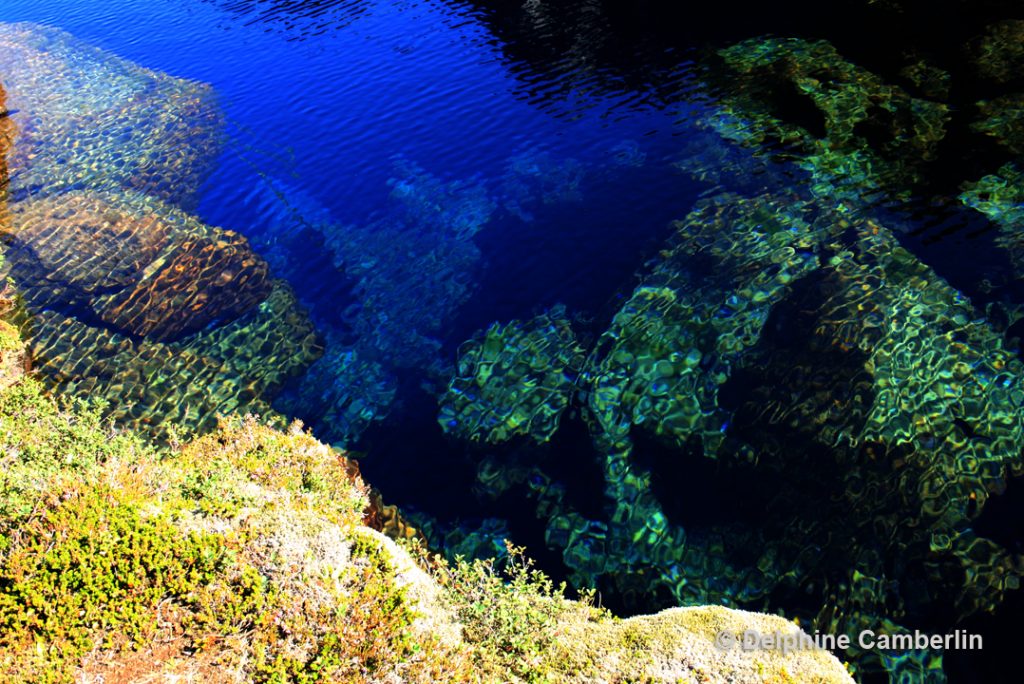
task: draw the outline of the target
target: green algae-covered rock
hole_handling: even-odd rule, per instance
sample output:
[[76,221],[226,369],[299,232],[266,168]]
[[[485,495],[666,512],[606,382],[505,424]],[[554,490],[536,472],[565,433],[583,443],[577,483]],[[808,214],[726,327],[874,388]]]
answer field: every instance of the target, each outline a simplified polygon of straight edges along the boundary
[[[900,196],[906,185],[922,180],[923,165],[935,157],[939,143],[944,138],[950,110],[944,103],[912,97],[899,87],[887,84],[870,72],[847,61],[827,41],[810,41],[794,38],[753,38],[719,51],[727,69],[722,78],[729,80],[719,104],[721,109],[708,123],[727,138],[750,144],[777,143],[795,148],[804,158],[803,166],[816,175],[858,186],[861,193],[885,188]],[[792,112],[802,112],[794,119]]]
[[[792,212],[780,211],[781,204],[794,202],[788,198],[760,198],[748,200],[726,194],[701,204],[686,221],[678,223],[672,245],[614,318],[608,331],[600,338],[585,372],[589,389],[588,406],[603,433],[615,442],[626,440],[633,426],[664,436],[681,445],[694,435],[700,438],[708,455],[714,455],[723,439],[728,416],[718,408],[717,391],[746,350],[757,343],[769,311],[788,291],[791,283],[817,267],[816,226],[803,217],[796,203]],[[712,268],[693,267],[701,258],[713,260]]]
[[441,400],[439,422],[444,431],[475,441],[499,443],[517,436],[528,436],[539,443],[548,441],[557,429],[561,415],[567,407],[583,361],[583,356],[563,307],[558,307],[525,322],[515,321],[503,325],[495,324],[476,339],[464,343],[460,349],[457,370]]
[[976,181],[964,183],[959,199],[966,206],[983,214],[998,228],[999,232],[996,243],[1005,250],[1019,273],[1024,273],[1024,235],[1021,230],[1024,226],[1024,174],[1018,162],[1010,162],[1001,167],[997,172],[987,175]]
[[270,408],[269,399],[286,380],[302,371],[322,353],[314,330],[285,283],[277,282],[273,295],[248,314],[227,325],[202,332],[173,344],[134,340],[106,329],[91,327],[76,319],[51,311],[40,312],[30,320],[30,347],[40,377],[72,396],[86,396],[105,405],[107,414],[119,423],[166,437],[175,427],[190,432],[215,428],[219,416],[252,413],[281,422],[281,418]]

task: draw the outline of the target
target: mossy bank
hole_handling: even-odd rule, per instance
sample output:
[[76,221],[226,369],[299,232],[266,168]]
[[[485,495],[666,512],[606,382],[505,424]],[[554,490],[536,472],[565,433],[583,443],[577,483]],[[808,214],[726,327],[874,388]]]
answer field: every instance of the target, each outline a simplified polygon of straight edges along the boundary
[[796,630],[782,618],[712,607],[669,610],[655,616],[618,620],[584,601],[568,600],[515,549],[504,568],[488,563],[451,565],[414,548],[404,548],[363,523],[368,491],[344,456],[315,440],[296,425],[286,432],[272,429],[250,417],[227,422],[211,434],[184,445],[157,446],[134,433],[113,429],[96,407],[54,399],[27,373],[15,329],[3,326],[0,400],[0,667],[6,681],[401,682],[577,681],[582,682],[849,681],[845,668],[827,652],[807,651],[790,654],[715,650],[713,636],[720,629]]

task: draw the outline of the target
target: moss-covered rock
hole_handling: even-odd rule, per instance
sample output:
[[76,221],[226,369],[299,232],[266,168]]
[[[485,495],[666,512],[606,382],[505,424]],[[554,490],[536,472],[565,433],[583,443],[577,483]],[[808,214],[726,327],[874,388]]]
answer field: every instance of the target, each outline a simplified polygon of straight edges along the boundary
[[565,653],[567,669],[577,671],[560,681],[575,682],[603,681],[708,683],[735,682],[821,683],[851,681],[849,677],[832,655],[822,649],[803,647],[784,655],[781,649],[746,649],[739,647],[716,645],[725,633],[739,641],[755,633],[762,635],[779,634],[795,643],[800,639],[811,640],[797,625],[778,616],[731,609],[720,606],[696,606],[668,609],[654,615],[636,617],[620,621],[577,622],[566,626],[566,642],[587,644],[585,648]]

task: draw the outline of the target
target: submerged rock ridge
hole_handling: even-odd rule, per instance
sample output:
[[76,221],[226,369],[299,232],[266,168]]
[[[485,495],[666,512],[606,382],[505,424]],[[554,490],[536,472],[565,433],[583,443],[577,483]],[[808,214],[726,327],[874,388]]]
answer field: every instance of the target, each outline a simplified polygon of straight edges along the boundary
[[[987,501],[1024,472],[1024,366],[1006,323],[986,317],[985,301],[1023,276],[1020,242],[1023,161],[1018,158],[951,187],[961,194],[930,197],[949,220],[972,226],[975,210],[996,228],[982,255],[1006,259],[1004,281],[978,283],[975,303],[903,245],[902,203],[924,187],[952,123],[948,75],[922,61],[905,71],[915,95],[848,61],[825,41],[763,37],[718,51],[705,72],[717,99],[696,121],[708,136],[691,140],[678,168],[715,189],[691,211],[594,344],[584,347],[585,360],[566,395],[589,424],[605,487],[605,514],[580,511],[566,484],[549,474],[543,451],[487,449],[478,465],[480,491],[493,498],[515,489],[533,498],[550,548],[560,550],[577,586],[611,587],[628,601],[666,592],[680,605],[714,602],[764,609],[814,599],[820,609],[799,612],[818,632],[855,634],[874,625],[894,632],[921,623],[943,633],[976,613],[993,612],[1024,577],[1024,556],[974,529]],[[553,438],[563,406],[539,430],[522,430],[533,410],[532,392],[545,383],[519,359],[521,344],[487,353],[487,341],[511,329],[522,337],[528,325],[498,322],[462,347],[456,371],[440,401],[439,423],[454,437],[495,445],[529,433],[540,443]],[[760,505],[771,514],[754,525],[683,523],[657,465],[651,466],[650,451],[715,459],[723,479],[763,479]],[[974,46],[976,73],[1004,87],[1018,83],[1006,66],[1020,60],[1014,21],[992,26]],[[943,681],[940,652],[859,652],[848,653],[862,671],[884,670],[900,681]],[[979,102],[967,129],[995,139],[1008,154],[1019,155],[1019,97],[1007,95]],[[532,345],[554,358],[577,354],[575,341],[550,333]],[[1014,322],[1019,304],[1009,286],[1002,296]]]
[[[648,595],[661,587],[682,604],[717,603],[765,608],[771,596],[810,591],[820,599],[821,613],[804,615],[820,632],[856,634],[872,625],[890,626],[934,609],[930,601],[953,602],[953,620],[995,608],[1024,575],[1024,558],[970,529],[989,497],[1002,491],[1008,478],[1024,473],[1024,384],[1022,363],[967,300],[901,247],[885,227],[842,202],[830,203],[797,194],[747,197],[727,193],[703,201],[678,226],[675,238],[590,351],[577,383],[604,473],[609,516],[595,520],[572,508],[561,484],[546,476],[542,463],[527,468],[496,456],[480,463],[481,484],[494,493],[519,485],[533,493],[550,548],[561,549],[579,587],[605,582]],[[650,472],[634,459],[640,432],[677,450],[697,449],[740,477],[753,470],[779,473],[766,500],[774,515],[757,528],[710,526],[686,529],[667,516]],[[441,424],[454,433],[494,443],[504,441],[530,412],[536,379],[517,359],[519,344],[486,358],[467,345],[448,393],[442,400]],[[920,653],[895,664],[879,653],[860,658],[860,665],[918,674],[942,668],[938,656]],[[520,390],[505,376],[501,395],[491,389],[491,367],[519,373]],[[449,417],[456,400],[467,420],[457,427]],[[745,375],[745,391],[729,384],[739,373]],[[547,426],[534,437],[550,438]]]
[[[338,223],[327,208],[301,189],[268,177],[246,198],[274,228],[275,242],[267,247],[269,257],[279,269],[301,278],[302,253],[310,240],[322,242],[340,279],[350,287],[351,302],[343,307],[332,299],[328,316],[335,321],[340,317],[345,334],[328,331],[324,356],[306,373],[300,386],[287,388],[275,405],[287,413],[301,416],[327,440],[350,446],[372,424],[386,419],[396,399],[399,374],[420,373],[430,382],[444,382],[451,364],[442,352],[446,330],[477,290],[476,278],[484,268],[482,252],[473,239],[494,221],[495,214],[529,224],[539,207],[581,201],[582,163],[531,147],[509,158],[499,181],[490,185],[476,177],[446,181],[400,155],[394,158],[384,214],[361,224]],[[610,151],[617,166],[642,165],[643,155],[634,141],[623,141]]]
[[303,371],[323,353],[317,333],[287,284],[272,277],[268,264],[239,233],[207,225],[189,212],[196,204],[200,185],[219,150],[221,115],[209,86],[155,73],[82,43],[60,30],[26,24],[0,25],[0,70],[13,114],[1,120],[9,147],[8,216],[0,236],[5,246],[5,269],[25,302],[16,319],[25,331],[41,377],[67,392],[83,394],[106,404],[110,417],[167,438],[170,424],[190,432],[213,429],[218,415],[249,411],[280,420],[269,404],[287,380]]
[[60,29],[24,23],[0,25],[0,63],[10,108],[17,110],[18,138],[9,162],[13,185],[22,193],[52,194],[65,189],[84,188],[113,190],[134,189],[190,211],[196,207],[200,185],[211,167],[219,148],[221,116],[210,86],[146,69],[80,41]]

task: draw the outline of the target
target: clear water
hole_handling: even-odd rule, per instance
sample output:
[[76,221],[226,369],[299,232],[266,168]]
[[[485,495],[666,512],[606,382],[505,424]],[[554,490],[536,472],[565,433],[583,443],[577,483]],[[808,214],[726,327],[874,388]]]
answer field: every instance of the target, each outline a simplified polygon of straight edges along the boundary
[[[764,34],[830,39],[844,56],[887,77],[902,68],[892,50],[864,44],[864,29],[876,27],[880,42],[902,35],[955,80],[954,102],[971,103],[993,93],[965,85],[952,35],[980,36],[986,21],[954,23],[938,9],[877,27],[863,11],[839,27],[811,5],[776,14],[763,8],[739,16],[705,7],[678,25],[654,5],[624,10],[613,3],[579,2],[560,8],[480,2],[324,2],[2,0],[0,21],[46,24],[145,68],[212,85],[226,122],[222,149],[193,209],[202,222],[239,232],[291,287],[313,323],[328,360],[289,379],[272,400],[279,413],[303,419],[321,438],[360,453],[365,477],[450,552],[487,553],[506,535],[527,546],[553,576],[599,587],[621,613],[701,599],[787,612],[831,626],[825,606],[934,631],[966,626],[993,635],[1021,599],[1001,586],[995,618],[985,617],[986,599],[967,592],[971,610],[953,609],[931,592],[969,581],[941,577],[917,538],[895,553],[862,509],[862,491],[853,495],[846,543],[818,529],[764,574],[797,578],[765,590],[752,576],[762,539],[796,534],[787,517],[842,516],[843,489],[891,485],[872,465],[872,438],[858,445],[856,470],[829,434],[830,416],[866,413],[861,376],[871,344],[837,342],[833,351],[801,346],[826,324],[807,313],[843,287],[829,259],[884,263],[902,244],[909,256],[882,278],[923,280],[924,330],[984,319],[981,348],[1003,345],[988,359],[961,349],[962,360],[1014,393],[1018,379],[999,373],[1019,361],[1014,326],[1022,297],[1013,247],[1000,242],[1000,216],[967,209],[954,200],[962,182],[995,172],[1017,155],[983,145],[984,137],[946,136],[909,192],[869,187],[856,169],[830,178],[830,191],[787,145],[735,145],[749,126],[722,112],[733,84],[705,71],[712,50]],[[721,385],[721,414],[708,411],[692,429],[705,446],[637,430],[617,436],[598,393],[573,397],[559,427],[541,440],[482,446],[453,436],[463,416],[437,418],[456,360],[477,353],[464,343],[495,322],[524,321],[564,304],[580,342],[607,377],[614,377],[620,313],[657,299],[661,286],[695,301],[694,318],[711,329],[743,306],[699,308],[768,268],[742,252],[706,258],[733,227],[768,224],[791,211],[813,223],[837,225],[851,209],[834,210],[840,199],[883,227],[861,242],[840,234],[814,257],[823,275],[803,260],[800,220],[777,231],[795,234],[790,263],[798,283],[786,297],[748,315],[760,325],[755,358]],[[980,519],[972,502],[951,528],[964,539],[987,535],[1008,551],[998,557],[1015,577],[1021,561],[1019,455],[1008,454],[985,485],[993,495]],[[720,225],[707,218],[704,251],[677,247],[671,224],[726,189],[753,198],[766,189],[775,195],[764,205],[727,202]],[[962,406],[950,421],[970,441],[997,443],[983,425],[1006,417],[995,404]],[[615,550],[607,519],[638,517],[629,534],[668,535],[645,551]],[[804,99],[782,93],[769,97],[776,115],[813,131],[821,123]],[[996,680],[974,654],[948,654],[945,671],[953,681]],[[903,671],[919,678],[933,657],[866,660],[861,676]],[[922,428],[888,457],[902,465],[943,442]],[[846,587],[842,574],[869,557],[877,564],[877,584]],[[907,337],[911,357],[927,357],[940,343],[929,332]],[[852,313],[853,339],[879,324],[869,306]],[[193,350],[217,337],[209,330],[169,342]],[[885,510],[885,526],[914,526],[913,513]],[[656,386],[659,366],[640,359],[633,372]],[[500,470],[503,485],[489,495],[481,464]],[[757,416],[757,405],[790,412],[785,422]],[[953,107],[951,131],[970,131],[960,108]],[[547,519],[532,509],[548,505],[574,511]],[[706,458],[724,438],[733,460]],[[662,334],[676,342],[691,333],[683,322]],[[344,416],[324,408],[332,401],[345,404]],[[689,364],[711,373],[707,355]],[[618,451],[633,465],[614,471]],[[709,142],[709,120],[725,135]],[[885,324],[902,329],[904,319],[891,315]],[[813,413],[823,394],[833,407]],[[750,451],[727,440],[754,439]],[[806,423],[823,426],[811,440]],[[805,357],[817,365],[801,376]],[[705,556],[685,556],[687,543]],[[1012,78],[995,95],[1014,91]]]

